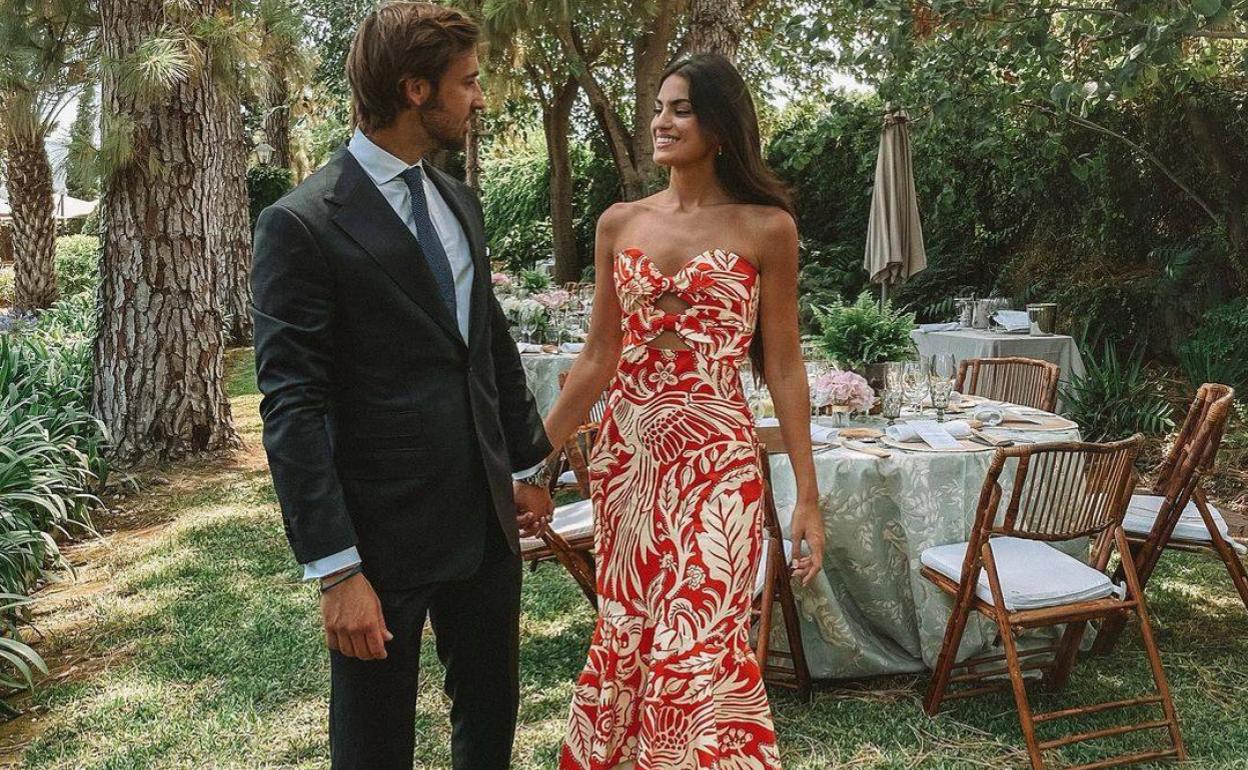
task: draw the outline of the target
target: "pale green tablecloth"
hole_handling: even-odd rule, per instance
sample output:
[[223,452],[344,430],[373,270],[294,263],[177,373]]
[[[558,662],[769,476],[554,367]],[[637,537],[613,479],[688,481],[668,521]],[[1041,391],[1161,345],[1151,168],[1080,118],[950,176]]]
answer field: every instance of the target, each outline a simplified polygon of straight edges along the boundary
[[[993,452],[937,453],[893,450],[891,459],[879,459],[842,449],[817,452],[815,461],[826,533],[824,573],[805,588],[794,582],[802,623],[803,643],[813,677],[842,678],[923,671],[934,664],[953,603],[920,575],[919,554],[928,547],[963,541],[968,538],[980,492]],[[796,492],[794,478],[787,455],[772,456],[774,494],[786,538]],[[974,617],[962,642],[962,657],[988,647],[995,637],[995,626]],[[1078,430],[1056,432],[992,431],[997,435],[1045,442],[1079,440]],[[783,649],[783,623],[775,622],[777,645]]]
[[1036,336],[1007,334],[975,329],[964,329],[940,332],[925,332],[915,328],[910,335],[922,357],[940,353],[950,353],[959,361],[970,358],[997,357],[1024,357],[1048,361],[1058,365],[1061,370],[1061,380],[1068,383],[1072,375],[1084,376],[1085,368],[1077,346],[1071,336],[1063,335]]
[[535,398],[539,413],[543,418],[549,413],[559,395],[558,377],[560,373],[570,369],[577,356],[573,354],[540,354],[521,354],[521,360],[529,387]]

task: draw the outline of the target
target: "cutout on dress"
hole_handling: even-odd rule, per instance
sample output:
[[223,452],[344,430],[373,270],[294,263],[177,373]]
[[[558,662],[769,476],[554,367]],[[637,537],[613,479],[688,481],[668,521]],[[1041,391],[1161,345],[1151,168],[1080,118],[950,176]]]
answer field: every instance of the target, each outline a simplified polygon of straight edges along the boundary
[[[669,291],[657,296],[653,304],[656,309],[672,315],[678,315],[692,307],[691,303]],[[664,330],[647,341],[647,346],[659,349],[672,350],[690,350],[689,346],[676,332],[669,330]]]

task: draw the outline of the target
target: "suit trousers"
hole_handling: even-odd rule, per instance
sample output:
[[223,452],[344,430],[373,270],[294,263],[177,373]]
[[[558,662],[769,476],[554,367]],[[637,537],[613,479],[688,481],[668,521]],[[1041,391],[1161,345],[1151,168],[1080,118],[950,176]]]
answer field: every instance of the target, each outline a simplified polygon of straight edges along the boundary
[[470,579],[428,584],[411,589],[378,591],[385,623],[395,638],[386,645],[387,659],[363,661],[331,651],[330,739],[333,770],[412,770],[414,761],[415,718],[422,630],[427,615],[434,633],[438,655],[446,670],[444,689],[451,700],[452,758],[454,770],[506,770],[510,764],[519,699],[518,664],[518,632],[522,561],[508,548],[499,524],[487,525],[487,543],[480,568]]

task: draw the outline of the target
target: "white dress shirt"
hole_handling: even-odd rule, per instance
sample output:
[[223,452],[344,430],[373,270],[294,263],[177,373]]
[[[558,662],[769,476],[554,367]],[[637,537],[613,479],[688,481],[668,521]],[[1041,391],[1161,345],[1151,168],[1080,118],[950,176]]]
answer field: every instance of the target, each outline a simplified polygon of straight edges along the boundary
[[[462,226],[424,168],[422,159],[414,165],[422,166],[423,187],[431,220],[446,253],[454,280],[457,309],[457,325],[464,340],[468,340],[471,296],[474,268],[469,243]],[[412,211],[410,190],[401,175],[410,165],[380,147],[357,128],[348,145],[348,149],[413,236],[417,238],[417,229]],[[304,580],[319,578],[358,564],[361,560],[355,546],[304,565]],[[512,475],[518,480],[528,477],[540,469],[540,465]]]

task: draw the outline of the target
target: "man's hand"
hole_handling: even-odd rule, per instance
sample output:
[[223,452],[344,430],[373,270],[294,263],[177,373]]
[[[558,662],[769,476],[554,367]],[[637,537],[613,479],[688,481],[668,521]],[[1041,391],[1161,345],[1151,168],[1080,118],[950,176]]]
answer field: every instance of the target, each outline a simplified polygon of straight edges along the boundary
[[[386,627],[379,599],[364,574],[356,574],[322,594],[321,603],[324,630],[328,647],[346,656],[366,660],[386,659],[385,642],[392,640],[393,636]],[[335,577],[331,575],[324,578],[328,583]]]
[[553,513],[553,502],[549,493],[545,488],[516,481],[514,487],[517,510],[517,521],[522,537],[536,537],[545,523],[549,522]]

